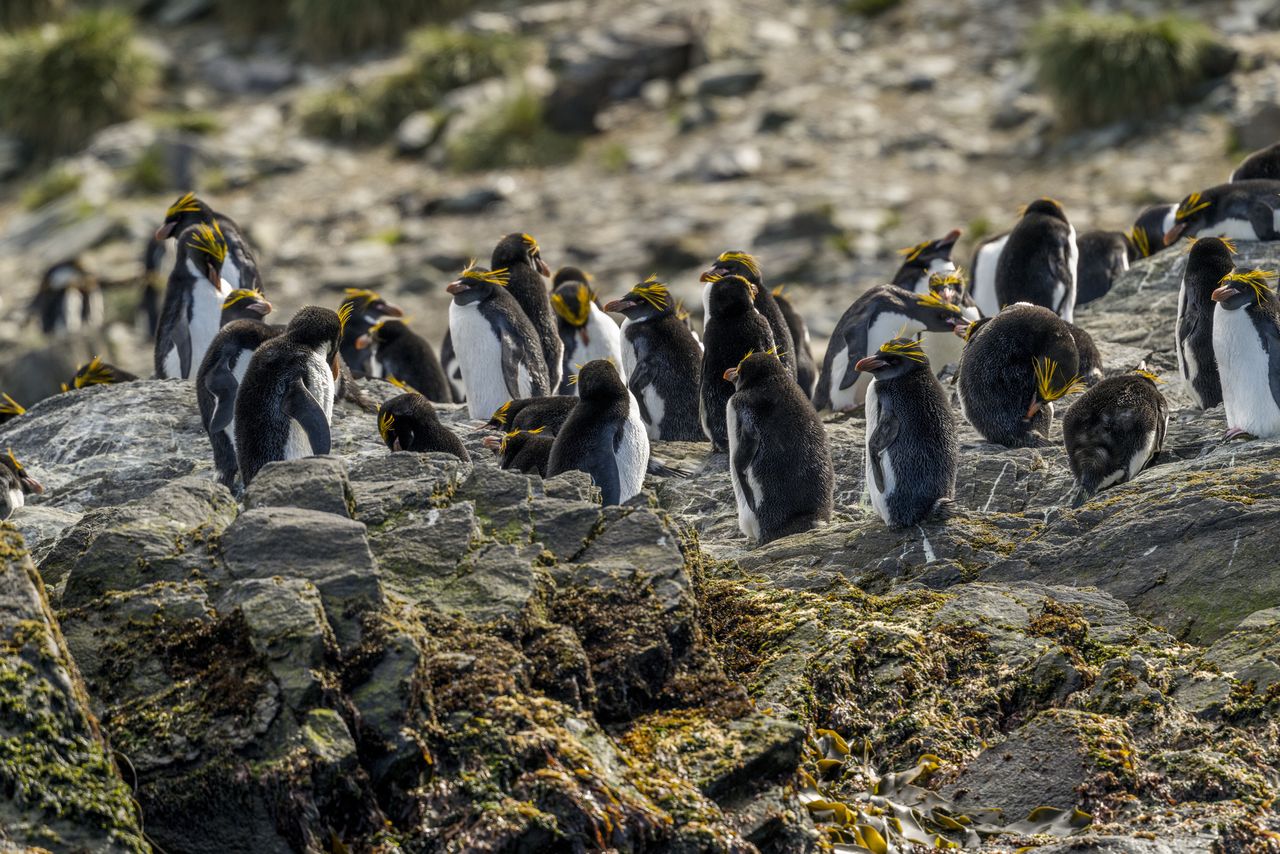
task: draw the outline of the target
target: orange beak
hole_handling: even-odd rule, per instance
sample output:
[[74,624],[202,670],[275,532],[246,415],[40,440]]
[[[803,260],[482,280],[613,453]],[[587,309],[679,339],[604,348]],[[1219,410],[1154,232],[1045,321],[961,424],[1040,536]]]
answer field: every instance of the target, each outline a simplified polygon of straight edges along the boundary
[[365,333],[357,337],[353,344],[356,350],[363,350],[371,346],[372,340],[369,334]]
[[1165,235],[1163,240],[1164,246],[1170,246],[1178,240],[1187,229],[1186,223],[1176,223]]
[[1027,410],[1025,418],[1030,419],[1034,417],[1040,410],[1042,406],[1041,402],[1037,399],[1033,398]]
[[732,367],[723,372],[723,379],[727,381],[734,382],[738,379],[739,371],[737,367]]
[[332,374],[335,382],[339,379],[340,371],[340,364],[341,356],[335,352],[335,354],[331,364]]
[[1223,302],[1239,294],[1239,290],[1231,286],[1223,286],[1214,290],[1211,295],[1211,299],[1215,302]]
[[172,233],[176,223],[163,223],[157,230],[155,233],[155,240],[160,241],[166,240]]
[[859,360],[854,366],[855,371],[860,372],[872,372],[880,369],[888,365],[885,361],[875,356],[870,356]]
[[501,443],[501,437],[489,436],[482,439],[482,445],[486,448],[495,451],[495,452],[499,450]]

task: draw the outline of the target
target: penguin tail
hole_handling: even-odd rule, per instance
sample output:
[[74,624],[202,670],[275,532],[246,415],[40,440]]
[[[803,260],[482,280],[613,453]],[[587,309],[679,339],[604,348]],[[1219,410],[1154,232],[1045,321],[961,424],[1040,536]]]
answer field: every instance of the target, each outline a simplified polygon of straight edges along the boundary
[[1081,484],[1076,487],[1071,496],[1071,508],[1078,509],[1092,497],[1095,491]]
[[647,473],[651,475],[662,477],[671,477],[684,479],[691,477],[693,473],[691,470],[670,466],[651,456],[647,465]]

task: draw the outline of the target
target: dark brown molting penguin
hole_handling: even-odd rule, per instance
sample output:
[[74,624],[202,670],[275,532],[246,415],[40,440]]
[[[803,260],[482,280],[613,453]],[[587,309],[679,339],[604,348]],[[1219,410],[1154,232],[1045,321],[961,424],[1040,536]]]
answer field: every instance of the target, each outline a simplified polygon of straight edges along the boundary
[[731,276],[741,276],[754,286],[754,304],[756,309],[767,321],[783,364],[794,377],[797,373],[795,346],[787,321],[771,292],[765,285],[760,265],[753,256],[743,252],[729,251],[721,254],[710,269],[702,274],[701,281],[705,283],[703,291],[704,325],[709,314],[708,298],[712,282]]
[[453,403],[452,391],[446,375],[433,349],[427,340],[414,332],[401,320],[394,318],[383,318],[355,342],[357,350],[373,349],[376,362],[384,379],[397,380],[434,402]]
[[497,409],[487,423],[478,429],[500,430],[505,433],[516,430],[531,430],[535,428],[543,428],[547,436],[552,437],[558,432],[576,404],[578,398],[574,395],[556,395],[509,400]]
[[[508,282],[507,289],[533,325],[541,342],[544,361],[552,389],[558,388],[561,380],[563,349],[544,277],[551,275],[551,270],[542,257],[537,241],[529,234],[513,233],[505,236],[492,251],[490,268],[495,271],[506,270]],[[455,349],[461,343],[455,340]]]
[[450,454],[468,462],[470,457],[460,438],[441,422],[431,402],[422,394],[411,392],[393,397],[382,404],[378,413],[378,427],[381,438],[391,451],[436,452]]
[[506,433],[501,437],[486,437],[483,441],[485,447],[495,451],[498,456],[500,468],[546,477],[551,451],[556,438],[548,434],[542,427],[524,430],[514,430]]
[[1158,388],[1156,376],[1145,371],[1131,373],[1105,379],[1081,395],[1071,406],[1063,420],[1063,437],[1070,467],[1077,482],[1071,505],[1077,508],[1100,490],[1132,479],[1161,451],[1168,421],[1168,405]]
[[704,329],[705,345],[700,374],[699,399],[699,420],[705,434],[716,450],[727,450],[728,438],[725,408],[734,388],[723,380],[724,372],[735,367],[749,353],[767,351],[775,347],[769,323],[754,307],[754,284],[744,277],[743,276],[713,277],[707,284],[707,312]]

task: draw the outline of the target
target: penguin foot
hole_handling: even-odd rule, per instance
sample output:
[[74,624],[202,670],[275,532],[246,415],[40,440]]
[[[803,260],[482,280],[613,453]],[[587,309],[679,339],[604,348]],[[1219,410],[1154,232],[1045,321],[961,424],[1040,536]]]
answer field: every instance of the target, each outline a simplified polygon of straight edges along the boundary
[[1222,438],[1222,442],[1226,442],[1241,438],[1248,439],[1256,438],[1242,428],[1229,428],[1224,434]]

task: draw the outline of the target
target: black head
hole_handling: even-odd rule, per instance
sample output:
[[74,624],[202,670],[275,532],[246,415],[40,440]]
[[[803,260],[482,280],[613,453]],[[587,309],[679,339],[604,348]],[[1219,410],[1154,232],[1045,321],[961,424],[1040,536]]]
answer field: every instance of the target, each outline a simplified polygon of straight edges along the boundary
[[1207,237],[1194,240],[1189,248],[1186,273],[1189,285],[1194,284],[1200,285],[1194,291],[1194,295],[1201,298],[1207,296],[1218,287],[1219,282],[1234,270],[1234,245],[1230,240],[1214,237]]
[[1223,277],[1211,296],[1212,300],[1227,310],[1237,310],[1249,305],[1274,306],[1276,301],[1276,292],[1272,283],[1276,280],[1276,272],[1262,270],[1233,271]]
[[113,365],[104,362],[100,357],[96,356],[78,368],[70,384],[63,384],[63,392],[72,388],[80,389],[95,385],[109,385],[133,379],[133,375],[121,371]]
[[977,332],[993,318],[985,317],[965,324],[958,325],[953,328],[953,332],[958,336],[964,339],[966,343],[973,339]]
[[611,401],[628,396],[627,388],[620,376],[617,368],[610,360],[598,359],[586,363],[575,376],[574,381],[578,398],[585,401]]
[[409,327],[402,320],[394,318],[386,318],[375,324],[366,335],[357,339],[356,344],[357,348],[361,348],[361,341],[367,340],[365,346],[370,342],[379,346],[389,344],[399,339],[410,332]]
[[253,320],[260,320],[272,311],[273,307],[259,291],[248,289],[238,289],[233,291],[225,298],[222,306],[221,323],[224,326],[236,320],[246,319]]
[[45,491],[41,483],[26,471],[16,458],[11,448],[7,449],[5,454],[0,457],[0,462],[11,474],[24,494],[41,494]]
[[326,361],[332,366],[333,375],[336,380],[339,370],[339,347],[343,335],[345,323],[350,314],[350,309],[345,306],[338,312],[320,306],[307,306],[300,310],[289,323],[284,334],[293,342],[307,348],[324,352]]
[[1214,205],[1212,199],[1204,197],[1201,192],[1193,192],[1180,202],[1174,213],[1174,226],[1164,235],[1163,244],[1167,246],[1171,245],[1183,236],[1195,236],[1214,213]]
[[352,307],[352,315],[347,327],[347,336],[356,337],[385,317],[402,317],[404,313],[400,307],[383,299],[378,293],[368,289],[347,288],[344,292],[343,306],[350,303]]
[[741,391],[766,382],[790,377],[775,348],[762,352],[748,352],[737,366],[727,369],[723,375],[723,379],[734,383],[735,389]]
[[481,302],[493,296],[496,290],[507,287],[508,281],[507,268],[491,270],[471,264],[458,277],[445,288],[451,294],[458,305],[468,305]]
[[533,237],[525,233],[511,233],[501,239],[491,254],[491,268],[496,269],[513,269],[521,265],[527,265],[543,276],[551,276],[551,269],[542,258],[539,245]]
[[949,261],[955,244],[962,234],[962,230],[954,229],[942,238],[926,241],[911,247],[902,248],[897,252],[904,257],[902,266],[923,269],[927,269],[936,262],[942,262]]
[[478,429],[481,430],[489,429],[494,430],[505,429],[510,416],[513,400],[508,400],[495,410],[488,422]]
[[595,296],[588,284],[570,281],[556,287],[550,298],[552,307],[558,317],[572,328],[579,329],[586,325]]
[[1048,216],[1059,220],[1065,223],[1069,222],[1064,208],[1059,202],[1051,198],[1044,197],[1034,201],[1026,206],[1024,215],[1037,214]]
[[221,268],[227,257],[228,251],[227,243],[219,225],[215,222],[211,224],[198,223],[188,227],[178,236],[179,250],[178,264],[185,263],[184,258],[194,261],[198,269],[203,271],[208,282],[217,290],[221,290]]
[[655,275],[650,275],[644,281],[637,284],[622,298],[610,302],[603,307],[605,311],[622,314],[629,319],[635,321],[647,320],[673,313],[677,308],[665,284],[657,279]]
[[1149,257],[1164,247],[1165,225],[1166,218],[1176,209],[1176,205],[1166,204],[1147,207],[1141,212],[1127,236],[1136,256],[1142,258]]
[[907,338],[896,338],[882,344],[874,355],[859,360],[854,367],[856,371],[869,373],[878,380],[890,380],[909,375],[919,371],[929,372],[929,362],[920,345],[916,340]]
[[912,301],[907,307],[908,313],[925,325],[926,329],[937,332],[953,331],[958,327],[966,326],[969,322],[964,316],[964,308],[955,302],[945,300],[931,290],[928,294],[912,294]]
[[156,241],[163,241],[176,234],[180,234],[190,226],[198,224],[214,224],[213,210],[193,193],[189,192],[181,197],[166,210],[164,221],[155,234]]
[[568,283],[578,283],[590,285],[592,280],[591,276],[583,271],[579,268],[571,266],[565,266],[558,269],[555,274],[553,280],[553,287],[557,288],[561,285]]
[[739,251],[725,251],[718,257],[712,267],[701,275],[700,281],[709,282],[732,276],[739,276],[745,278],[757,287],[762,286],[763,281],[761,269],[756,259],[750,254]]
[[754,300],[756,293],[756,286],[748,279],[740,275],[717,276],[713,275],[703,279],[709,284],[709,290],[707,303],[710,315],[718,317],[726,317],[737,316],[754,310]]
[[436,413],[429,400],[417,392],[410,392],[388,399],[379,407],[378,426],[380,436],[390,451],[412,450],[415,436],[426,425],[422,422],[436,420]]

